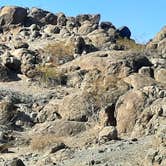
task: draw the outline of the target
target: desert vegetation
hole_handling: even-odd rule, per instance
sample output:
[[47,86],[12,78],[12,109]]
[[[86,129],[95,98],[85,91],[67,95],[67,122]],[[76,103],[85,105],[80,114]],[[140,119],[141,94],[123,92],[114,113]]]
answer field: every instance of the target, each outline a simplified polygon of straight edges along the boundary
[[[26,166],[50,166],[54,165],[63,166],[79,166],[96,165],[100,166],[121,165],[125,166],[132,165],[145,166],[166,165],[165,137],[166,133],[165,129],[166,105],[166,51],[165,47],[166,43],[166,28],[162,29],[160,33],[146,45],[137,43],[132,38],[131,32],[129,28],[125,26],[117,28],[110,22],[104,22],[100,21],[100,14],[84,14],[73,17],[69,17],[62,13],[55,14],[41,9],[35,8],[31,9],[13,6],[5,6],[0,9],[0,166]],[[153,142],[157,142],[154,146]]]
[[49,56],[50,63],[52,63],[52,65],[59,65],[65,63],[74,59],[74,53],[75,49],[74,44],[73,42],[68,42],[61,40],[63,41],[53,41],[45,46],[43,49],[45,53]]
[[116,41],[117,44],[120,45],[126,50],[138,51],[140,52],[143,51],[141,52],[145,51],[146,46],[143,44],[136,43],[134,40],[126,38],[123,38],[119,37]]

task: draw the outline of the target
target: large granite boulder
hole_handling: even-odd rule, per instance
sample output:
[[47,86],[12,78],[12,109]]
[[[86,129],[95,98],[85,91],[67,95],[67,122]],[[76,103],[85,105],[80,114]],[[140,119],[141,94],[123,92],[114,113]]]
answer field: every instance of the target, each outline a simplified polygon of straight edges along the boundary
[[23,24],[25,22],[27,15],[27,10],[21,7],[11,6],[5,6],[7,7],[2,7],[0,11],[0,25],[3,26],[7,26],[13,24]]
[[140,91],[136,90],[137,91],[133,90],[128,92],[127,93],[120,97],[116,105],[116,111],[117,127],[118,133],[119,135],[123,133],[130,133],[133,129],[137,120],[139,117],[144,106],[146,100],[146,96]]
[[49,12],[38,8],[33,7],[33,8],[30,9],[28,13],[28,18],[26,23],[29,25],[36,24],[42,25],[51,24],[56,25],[57,23],[57,16],[52,13]]

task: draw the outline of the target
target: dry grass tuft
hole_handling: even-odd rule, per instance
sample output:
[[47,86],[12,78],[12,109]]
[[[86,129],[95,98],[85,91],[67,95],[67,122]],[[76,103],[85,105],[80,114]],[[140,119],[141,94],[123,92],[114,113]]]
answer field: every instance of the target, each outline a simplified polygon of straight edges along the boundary
[[125,50],[141,51],[144,51],[146,47],[144,44],[139,44],[137,43],[133,40],[126,38],[118,38],[116,41],[117,44],[123,46]]
[[35,151],[38,150],[36,151],[41,151],[56,143],[64,143],[64,138],[62,137],[56,137],[55,135],[51,134],[47,134],[45,135],[41,135],[33,136],[30,144],[31,149]]
[[74,59],[75,47],[73,42],[58,41],[54,41],[54,42],[48,44],[44,49],[45,53],[51,56],[51,60],[50,60],[53,64],[58,65],[62,63],[64,63]]

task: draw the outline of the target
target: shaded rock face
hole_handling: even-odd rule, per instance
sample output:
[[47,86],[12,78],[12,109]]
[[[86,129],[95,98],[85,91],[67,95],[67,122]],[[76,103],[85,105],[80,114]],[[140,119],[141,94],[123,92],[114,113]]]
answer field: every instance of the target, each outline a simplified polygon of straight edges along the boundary
[[116,29],[114,25],[110,22],[101,22],[100,24],[100,28],[104,29],[105,30],[109,30],[111,28]]
[[[165,127],[165,123],[166,124],[164,119],[165,115],[165,98],[160,98],[162,99],[157,99],[157,100],[153,102],[151,106],[144,109],[140,115],[140,117],[138,121],[137,121],[132,133],[133,136],[140,136],[144,134],[153,134],[158,133],[158,135],[163,134],[165,134],[160,131],[160,128],[162,131]],[[159,126],[161,127],[156,127]]]
[[129,39],[130,39],[131,35],[131,33],[128,27],[124,26],[122,27],[118,29],[117,28],[117,33],[118,33],[120,37],[125,38],[125,37]]
[[0,11],[0,25],[2,26],[6,26],[12,24],[23,24],[25,22],[27,14],[27,10],[23,8],[19,7],[11,6],[7,6],[9,7],[2,7]]
[[13,113],[14,109],[14,105],[13,107],[12,103],[5,101],[1,101],[0,104],[0,125],[4,125],[8,123],[9,123],[10,119],[14,116],[14,111]]
[[0,81],[7,81],[9,79],[8,74],[7,68],[1,64],[0,65]]

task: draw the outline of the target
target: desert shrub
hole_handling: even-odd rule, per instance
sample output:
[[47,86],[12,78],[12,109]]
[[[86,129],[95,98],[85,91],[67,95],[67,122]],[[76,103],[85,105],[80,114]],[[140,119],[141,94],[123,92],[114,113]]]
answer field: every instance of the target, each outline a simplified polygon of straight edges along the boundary
[[65,85],[67,80],[67,78],[65,74],[58,70],[58,68],[54,66],[38,66],[36,69],[39,76],[39,80],[40,84],[44,84],[50,86],[61,85]]
[[144,51],[146,46],[143,44],[139,44],[134,41],[134,40],[126,38],[118,38],[116,41],[117,44],[123,46],[125,50],[141,51]]
[[51,134],[47,134],[45,135],[41,135],[33,136],[31,140],[30,145],[31,149],[34,150],[40,151],[43,150],[48,147],[56,143],[59,143],[64,142],[64,138],[62,137],[56,137],[55,135]]
[[[91,114],[92,119],[95,123],[96,124],[101,120],[100,118],[100,114],[101,110],[105,109],[106,107],[107,106],[111,104],[112,110],[114,106],[114,105],[119,97],[121,95],[129,88],[127,84],[120,78],[114,75],[109,75],[111,76],[102,76],[98,78],[93,80],[85,87],[84,92],[83,92],[85,96],[89,96],[87,100],[89,104],[87,108],[89,109],[89,112],[93,112]],[[114,113],[110,114],[109,116],[112,118],[114,118]],[[113,123],[115,122],[110,122]]]
[[50,55],[50,59],[51,63],[55,64],[56,65],[62,64],[72,60],[74,59],[74,55],[73,57],[75,51],[75,47],[73,42],[57,41],[53,41],[55,42],[52,42],[45,46],[44,50],[46,54]]
[[87,103],[87,108],[91,114],[91,121],[94,121],[95,123],[96,124],[99,120],[99,114],[102,108],[104,108],[108,103],[115,102],[110,100],[113,98],[111,92],[114,91],[116,92],[118,88],[118,86],[122,84],[123,87],[123,85],[122,80],[119,78],[115,76],[108,76],[106,77],[102,76],[98,78],[91,81],[85,88],[83,92],[83,95],[86,96]]

